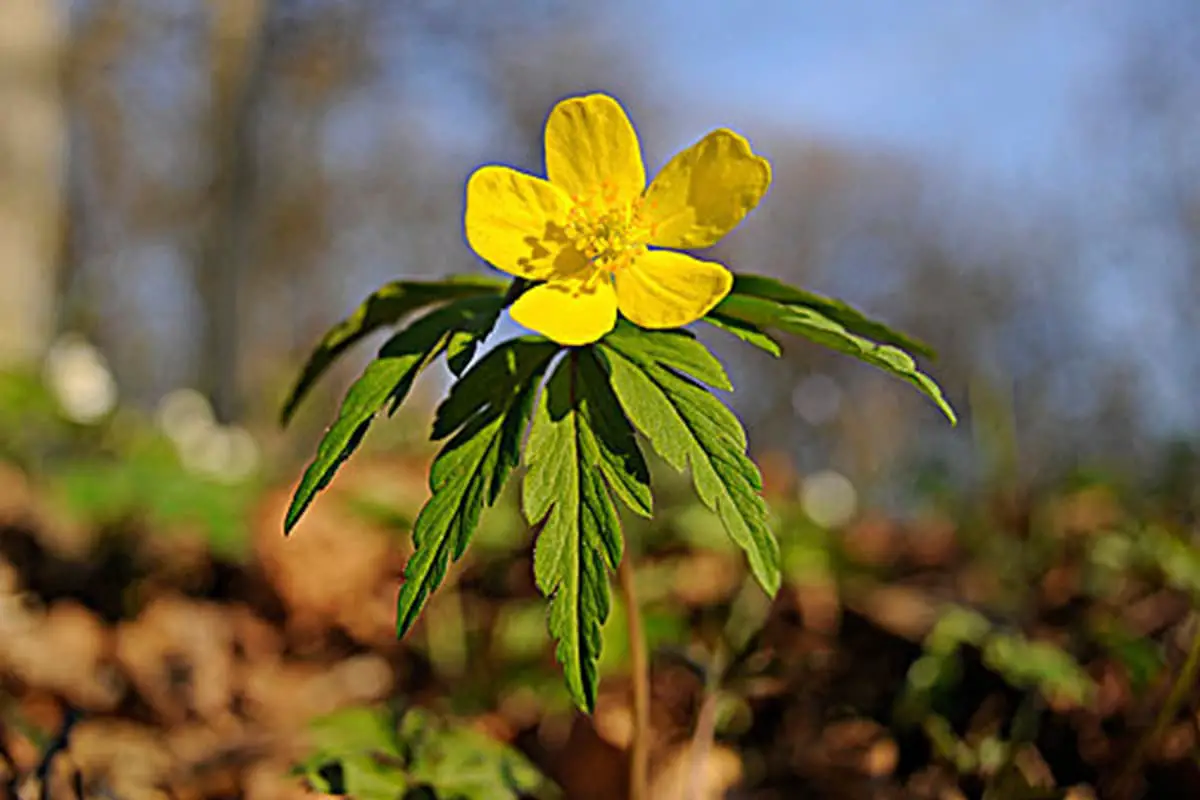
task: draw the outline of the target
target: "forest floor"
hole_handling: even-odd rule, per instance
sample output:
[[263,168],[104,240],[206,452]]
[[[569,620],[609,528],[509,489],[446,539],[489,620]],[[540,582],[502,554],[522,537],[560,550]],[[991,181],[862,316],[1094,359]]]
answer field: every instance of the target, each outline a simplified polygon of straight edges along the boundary
[[[0,464],[0,782],[10,797],[288,800],[322,795],[308,777],[327,742],[315,741],[311,721],[344,709],[417,707],[512,747],[574,800],[624,798],[631,727],[628,674],[608,668],[595,717],[580,717],[540,688],[559,682],[548,643],[537,640],[522,662],[501,641],[522,608],[541,626],[527,543],[463,560],[447,583],[452,602],[435,602],[409,640],[394,640],[394,601],[408,547],[400,522],[360,511],[362,492],[423,497],[424,462],[365,459],[348,467],[289,539],[280,533],[288,486],[264,492],[250,516],[251,545],[243,559],[220,557],[196,532],[152,530],[135,520],[97,526],[66,518],[28,475]],[[962,525],[944,517],[902,523],[867,515],[839,533],[836,566],[785,586],[751,633],[706,676],[689,647],[656,647],[652,673],[653,798],[938,798],[1200,798],[1200,719],[1190,685],[1169,718],[1158,719],[1196,629],[1190,594],[1173,581],[1123,567],[1105,591],[1095,589],[1095,542],[1126,515],[1105,493],[992,504],[995,527],[1021,553],[1033,528],[1051,527],[1058,544],[1021,578],[1023,602],[1005,607],[1006,563],[963,544]],[[738,554],[667,545],[644,553],[650,625],[686,631],[677,641],[714,641],[746,589]],[[392,796],[454,797],[414,778]],[[944,612],[954,607],[967,631],[955,642]],[[352,758],[328,784],[352,779]],[[440,640],[431,630],[464,632]]]

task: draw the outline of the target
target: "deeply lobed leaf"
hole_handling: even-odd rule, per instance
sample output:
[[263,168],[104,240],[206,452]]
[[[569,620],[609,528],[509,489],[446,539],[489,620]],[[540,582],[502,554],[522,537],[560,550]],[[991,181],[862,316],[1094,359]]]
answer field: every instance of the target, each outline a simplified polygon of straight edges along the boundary
[[392,337],[380,350],[378,356],[348,390],[335,421],[319,443],[317,453],[305,472],[289,507],[284,524],[285,532],[290,532],[308,507],[317,493],[328,485],[344,461],[357,449],[376,414],[388,405],[393,413],[405,399],[419,373],[440,354],[454,332],[479,330],[481,319],[486,320],[493,315],[500,302],[499,297],[474,297],[453,302],[429,313]]
[[[347,317],[331,328],[322,338],[306,363],[297,381],[285,401],[281,414],[281,422],[286,424],[316,382],[344,351],[376,331],[399,322],[408,315],[431,305],[465,298],[502,294],[506,283],[495,279],[473,276],[452,278],[436,282],[403,280],[390,282],[374,292]],[[455,356],[457,351],[452,347],[451,356]]]
[[604,338],[603,344],[618,350],[628,358],[640,364],[667,364],[673,369],[688,375],[709,386],[727,391],[734,389],[721,364],[709,350],[689,332],[679,329],[655,331],[644,330],[623,322]]
[[[746,552],[753,574],[768,594],[774,595],[781,583],[779,545],[767,522],[769,513],[761,494],[762,484],[758,469],[745,453],[747,443],[741,423],[718,399],[683,373],[695,367],[690,357],[675,358],[672,348],[645,345],[644,338],[664,337],[664,333],[643,331],[635,337],[609,336],[599,346],[607,362],[613,390],[630,422],[643,433],[661,456],[678,470],[690,469],[693,482],[701,501],[718,515],[731,538]],[[660,345],[670,340],[660,338]]]
[[746,321],[724,315],[716,311],[712,311],[701,320],[712,326],[729,333],[739,339],[777,357],[781,356],[782,352],[781,345],[759,327]]
[[524,480],[522,499],[525,516],[539,528],[534,559],[535,579],[540,591],[550,598],[549,626],[570,694],[581,709],[590,712],[595,708],[602,626],[611,610],[607,570],[616,570],[622,556],[621,528],[610,490],[641,514],[650,513],[649,475],[633,431],[613,395],[606,372],[593,348],[571,350],[548,382],[535,416],[526,451],[527,473]]
[[414,551],[407,564],[397,606],[397,634],[402,637],[411,628],[429,596],[443,580],[452,560],[461,558],[477,525],[483,507],[494,503],[514,467],[519,463],[521,439],[525,431],[542,374],[559,347],[539,337],[529,337],[508,341],[491,351],[459,380],[440,407],[434,436],[441,439],[457,431],[439,453],[430,469],[431,497],[419,513],[413,528]]
[[[786,306],[808,308],[839,324],[849,332],[883,344],[887,344],[929,358],[936,357],[933,349],[927,344],[868,317],[843,301],[791,286],[769,277],[756,275],[737,275],[729,297],[755,297],[770,300]],[[715,310],[719,315],[723,310],[719,304]]]
[[958,418],[935,381],[919,370],[912,356],[896,346],[878,343],[855,333],[839,322],[810,307],[789,305],[769,299],[740,295],[730,295],[718,307],[723,315],[745,321],[759,328],[772,327],[807,338],[814,342],[854,357],[907,381],[933,401],[953,424]]

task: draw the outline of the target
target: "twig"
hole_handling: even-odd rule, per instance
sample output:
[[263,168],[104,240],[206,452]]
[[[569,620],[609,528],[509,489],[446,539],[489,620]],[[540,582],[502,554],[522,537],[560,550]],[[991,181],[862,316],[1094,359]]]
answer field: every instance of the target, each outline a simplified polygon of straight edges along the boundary
[[16,763],[6,745],[0,742],[0,766],[2,766],[5,774],[3,785],[4,792],[3,797],[17,797],[20,779],[21,776],[17,768]]
[[690,747],[690,765],[687,789],[684,795],[685,800],[697,800],[703,796],[704,784],[704,768],[715,740],[719,694],[725,669],[717,655],[708,669],[703,701],[697,719]]
[[634,721],[632,734],[629,785],[629,800],[649,800],[648,769],[649,761],[650,707],[650,673],[642,622],[641,610],[637,600],[632,553],[627,551],[619,564],[618,571],[620,587],[626,613],[631,661]]
[[1200,620],[1196,620],[1196,624],[1190,648],[1181,671],[1175,680],[1168,696],[1157,716],[1153,727],[1139,738],[1134,751],[1121,774],[1121,782],[1132,781],[1146,757],[1149,748],[1162,737],[1167,728],[1177,715],[1186,694],[1195,685],[1197,677],[1200,673]]
[[50,793],[50,772],[55,757],[66,751],[69,745],[70,736],[76,724],[82,718],[82,714],[72,706],[68,705],[65,710],[63,723],[58,734],[46,749],[35,771],[35,775],[40,785],[39,800],[52,800]]

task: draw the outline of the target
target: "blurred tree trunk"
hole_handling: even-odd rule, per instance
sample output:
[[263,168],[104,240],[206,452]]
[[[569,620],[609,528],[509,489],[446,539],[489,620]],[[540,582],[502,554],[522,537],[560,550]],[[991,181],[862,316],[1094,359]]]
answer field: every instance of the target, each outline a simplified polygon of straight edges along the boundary
[[[63,240],[56,278],[56,320],[58,332],[73,331],[81,333],[112,357],[120,355],[116,342],[102,321],[116,287],[109,285],[118,281],[89,278],[85,265],[90,255],[89,246],[105,223],[96,219],[96,187],[117,187],[127,166],[124,151],[129,126],[123,116],[120,99],[108,76],[130,45],[132,22],[128,4],[115,0],[92,4],[71,18],[66,32],[62,60],[63,101],[66,125]],[[119,207],[119,202],[111,201],[110,207]]]
[[0,138],[0,366],[31,361],[44,351],[54,330],[55,274],[61,236],[65,131],[59,69],[65,23],[57,0],[4,0],[0,5]]
[[271,9],[271,0],[209,0],[210,22],[210,147],[212,170],[206,206],[207,218],[195,267],[203,321],[200,358],[200,385],[212,402],[218,419],[228,422],[240,413],[238,377],[241,279],[251,205],[256,181],[256,156],[254,150],[254,115],[263,94],[265,32]]

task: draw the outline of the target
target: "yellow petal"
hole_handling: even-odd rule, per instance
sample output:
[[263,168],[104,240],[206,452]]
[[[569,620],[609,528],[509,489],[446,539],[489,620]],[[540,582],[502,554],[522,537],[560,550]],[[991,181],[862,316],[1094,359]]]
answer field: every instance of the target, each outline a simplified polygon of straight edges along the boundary
[[681,253],[663,250],[651,250],[640,256],[617,276],[616,289],[620,312],[631,321],[642,327],[655,329],[679,327],[700,319],[728,294],[732,285],[732,274],[723,266],[715,262],[703,261]]
[[518,324],[535,331],[560,344],[570,346],[587,344],[596,341],[611,330],[616,322],[617,302],[612,283],[603,276],[589,281],[568,281],[548,283],[534,287],[520,296],[510,309],[511,316]]
[[651,229],[650,244],[663,247],[698,248],[711,246],[732,229],[757,205],[771,182],[771,169],[767,160],[754,154],[745,138],[728,129],[718,129],[674,157],[655,178],[646,192],[641,219]]
[[646,185],[645,173],[636,133],[625,112],[615,99],[602,93],[564,100],[557,104],[548,117],[545,132],[545,151],[547,175],[551,182],[582,202],[594,197],[607,206],[627,203],[640,195]]
[[567,240],[563,228],[573,204],[566,194],[546,181],[503,166],[484,166],[474,172],[467,184],[465,219],[465,232],[469,245],[482,258],[496,268],[517,276],[538,280],[565,278],[578,273],[587,266],[586,260]]

